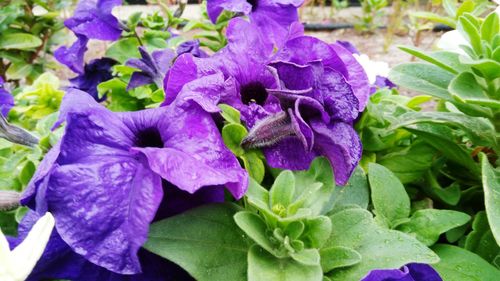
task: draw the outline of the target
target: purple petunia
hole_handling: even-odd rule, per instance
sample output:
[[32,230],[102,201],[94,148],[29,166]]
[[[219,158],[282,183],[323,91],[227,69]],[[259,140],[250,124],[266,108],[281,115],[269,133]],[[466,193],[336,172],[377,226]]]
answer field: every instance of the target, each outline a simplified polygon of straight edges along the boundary
[[143,46],[139,46],[139,51],[141,55],[141,59],[132,58],[127,61],[125,65],[139,69],[140,70],[133,73],[127,86],[127,90],[148,84],[155,83],[160,89],[163,88],[163,80],[173,61],[176,56],[176,54],[170,49],[157,50],[149,54]]
[[77,36],[77,40],[70,47],[62,46],[53,53],[57,60],[68,67],[73,71],[77,73],[83,73],[83,65],[84,55],[87,49],[87,44],[89,39],[107,40],[113,41],[119,39],[122,31],[118,19],[112,15],[112,9],[116,6],[121,5],[122,0],[82,0],[78,3],[73,16],[64,22],[65,26],[73,32]]
[[442,281],[442,279],[439,275],[431,266],[426,264],[411,263],[404,266],[400,269],[378,269],[370,271],[361,281]]
[[[69,89],[62,103],[59,122],[66,121],[65,133],[60,142],[48,152],[23,195],[22,203],[42,213],[49,209],[56,219],[56,228],[61,237],[74,251],[93,263],[116,273],[125,274],[136,274],[142,271],[137,253],[146,239],[149,225],[163,208],[163,203],[171,197],[185,196],[202,192],[202,201],[219,201],[223,199],[222,186],[226,186],[235,198],[242,198],[248,183],[247,174],[240,166],[234,155],[226,148],[210,115],[196,100],[196,93],[188,90],[179,95],[179,99],[171,106],[134,112],[114,113],[97,103],[87,94],[75,89]],[[167,215],[188,207],[182,204],[168,211]],[[203,193],[205,188],[210,190],[209,194]]]
[[6,88],[2,77],[0,77],[0,112],[3,116],[7,116],[10,110],[14,105],[14,98]]
[[113,76],[111,73],[111,67],[116,64],[115,60],[108,58],[103,58],[99,59],[96,59],[85,65],[84,72],[76,77],[71,79],[70,80],[72,88],[78,89],[89,94],[97,101],[103,101],[106,97],[99,98],[97,87],[100,83],[104,82],[113,78]]
[[165,81],[166,104],[171,103],[182,89],[196,83],[196,79],[219,72],[224,75],[225,91],[217,93],[205,93],[205,97],[216,95],[218,102],[231,105],[240,111],[242,120],[250,130],[249,136],[241,143],[248,148],[263,148],[269,165],[278,168],[299,170],[308,168],[311,162],[316,156],[323,155],[329,159],[334,169],[337,183],[345,184],[361,157],[361,143],[351,125],[366,104],[369,94],[369,84],[362,68],[347,50],[337,45],[331,45],[312,37],[300,35],[300,32],[291,32],[282,48],[275,53],[272,45],[254,24],[238,18],[230,21],[227,31],[228,46],[209,58],[196,58],[188,54],[182,55],[177,59]]
[[292,23],[298,21],[298,13],[297,8],[303,4],[304,0],[207,0],[207,10],[210,20],[215,23],[220,14],[225,10],[242,13],[249,16],[250,20],[267,35],[270,41],[280,46],[286,38],[290,27]]

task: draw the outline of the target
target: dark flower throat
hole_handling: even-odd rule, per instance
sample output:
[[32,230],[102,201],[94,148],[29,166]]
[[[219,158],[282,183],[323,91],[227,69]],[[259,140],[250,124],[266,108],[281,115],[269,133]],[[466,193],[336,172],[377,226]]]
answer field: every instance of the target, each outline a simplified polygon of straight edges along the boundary
[[263,105],[267,99],[268,95],[268,93],[264,86],[259,82],[251,82],[241,87],[240,91],[241,97],[243,103],[248,105],[250,102],[254,102],[260,105]]
[[148,128],[141,131],[137,134],[135,142],[135,146],[144,148],[147,147],[153,147],[162,148],[164,147],[164,143],[162,139],[161,135],[157,128]]

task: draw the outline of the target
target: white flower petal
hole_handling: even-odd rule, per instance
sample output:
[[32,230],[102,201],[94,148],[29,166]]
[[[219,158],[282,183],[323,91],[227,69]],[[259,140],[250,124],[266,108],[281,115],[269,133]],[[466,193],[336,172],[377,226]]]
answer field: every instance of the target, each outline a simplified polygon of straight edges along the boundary
[[460,45],[464,45],[469,46],[469,42],[461,35],[459,31],[455,30],[445,32],[438,41],[437,43],[437,47],[442,50],[456,53],[467,56],[466,52],[462,49],[461,50]]
[[25,280],[31,272],[42,255],[47,244],[55,224],[54,216],[48,212],[38,220],[22,243],[12,251],[11,258],[14,264],[14,268],[10,269],[16,280]]
[[370,60],[370,58],[365,54],[357,55],[359,54],[352,54],[355,58],[361,65],[365,71],[371,84],[374,84],[377,76],[387,77],[390,71],[390,68],[387,62],[377,61]]

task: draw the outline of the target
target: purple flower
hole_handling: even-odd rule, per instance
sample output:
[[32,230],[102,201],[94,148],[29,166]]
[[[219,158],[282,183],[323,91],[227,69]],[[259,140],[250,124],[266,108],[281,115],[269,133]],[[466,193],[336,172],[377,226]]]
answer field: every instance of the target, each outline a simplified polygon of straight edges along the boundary
[[178,46],[176,51],[178,56],[179,56],[186,53],[190,53],[195,57],[199,57],[201,58],[208,57],[207,53],[200,49],[200,41],[196,39],[197,40],[189,40],[182,43]]
[[97,87],[100,83],[104,82],[113,78],[111,71],[111,67],[117,63],[114,60],[109,58],[102,58],[93,60],[88,64],[85,65],[84,72],[80,75],[74,78],[70,79],[72,89],[73,88],[78,89],[89,94],[97,101],[103,101],[106,97],[99,98],[98,94]]
[[[190,276],[178,266],[145,250],[141,249],[138,254],[140,260],[143,267],[143,273],[132,275],[122,275],[111,272],[88,261],[82,256],[75,253],[61,238],[57,231],[53,230],[45,250],[41,258],[26,281],[35,281],[49,279],[69,279],[75,281],[86,281],[90,280],[109,281],[156,281],[193,280]],[[19,225],[17,238],[9,238],[10,247],[15,247],[25,238],[36,221],[40,218],[39,214],[33,211],[29,211],[22,220]]]
[[[221,186],[226,186],[235,198],[242,198],[248,183],[247,174],[240,166],[234,155],[226,148],[210,115],[194,98],[198,94],[189,91],[183,92],[172,106],[133,112],[113,113],[97,103],[87,94],[75,89],[69,89],[62,103],[59,123],[66,121],[65,133],[61,140],[44,158],[23,196],[22,203],[42,213],[48,209],[56,219],[56,228],[61,237],[74,251],[93,263],[119,274],[136,274],[142,272],[137,252],[146,239],[149,225],[155,217],[164,197],[168,200],[172,193],[176,196],[194,194],[204,188],[210,189],[222,198]],[[208,201],[215,201],[211,195]]]
[[400,269],[378,269],[370,271],[361,281],[442,281],[442,279],[439,275],[431,266],[426,264],[411,263],[404,266]]
[[7,90],[5,86],[4,81],[2,77],[0,77],[0,112],[3,116],[7,116],[10,110],[14,105],[14,99],[12,95]]
[[133,73],[127,86],[127,90],[148,84],[155,83],[159,88],[163,88],[163,80],[173,61],[176,55],[172,50],[168,49],[158,50],[151,53],[150,55],[143,46],[139,46],[139,51],[141,55],[141,59],[132,58],[127,61],[125,65],[141,70]]
[[116,6],[121,5],[122,0],[82,0],[78,3],[73,16],[64,22],[65,26],[72,31],[77,36],[77,40],[69,47],[63,46],[56,50],[54,54],[55,58],[61,63],[67,66],[73,71],[77,73],[83,73],[83,60],[84,54],[87,49],[86,45],[89,39],[108,40],[113,41],[119,39],[122,31],[119,21],[112,14],[112,9]]
[[307,169],[314,157],[321,155],[327,156],[334,168],[337,183],[345,184],[358,162],[361,155],[361,142],[352,127],[353,122],[364,107],[369,93],[369,84],[361,67],[348,51],[339,46],[330,45],[315,38],[294,34],[277,53],[273,53],[273,46],[254,25],[241,19],[232,19],[227,29],[228,45],[210,58],[196,58],[191,55],[182,55],[177,59],[165,81],[166,105],[172,102],[183,87],[189,87],[200,77],[219,72],[224,74],[226,87],[224,91],[216,93],[205,93],[206,98],[213,95],[217,96],[216,101],[228,104],[239,110],[246,126],[251,129],[249,135],[242,144],[248,148],[263,148],[269,165],[278,168],[299,170]]
[[350,42],[348,41],[337,40],[336,43],[337,44],[341,46],[353,54],[360,54],[359,50]]
[[286,38],[290,25],[294,22],[298,21],[298,13],[297,8],[303,4],[304,0],[209,0],[207,3],[207,11],[211,21],[215,23],[217,19],[223,10],[242,13],[249,16],[251,22],[255,23],[270,40],[280,46]]

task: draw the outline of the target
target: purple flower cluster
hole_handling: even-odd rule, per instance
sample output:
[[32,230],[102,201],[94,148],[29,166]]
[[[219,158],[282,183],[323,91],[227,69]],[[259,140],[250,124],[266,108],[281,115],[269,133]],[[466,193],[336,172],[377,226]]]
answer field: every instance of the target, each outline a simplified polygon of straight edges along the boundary
[[[365,107],[370,93],[370,85],[362,67],[341,43],[330,44],[304,34],[302,25],[298,21],[297,8],[303,0],[208,1],[208,14],[214,22],[224,9],[249,15],[250,22],[240,18],[231,19],[227,29],[228,46],[210,56],[201,50],[198,41],[189,41],[180,45],[177,50],[158,50],[150,53],[140,46],[141,58],[128,60],[125,64],[138,69],[131,76],[127,89],[153,83],[165,90],[165,100],[161,107],[132,112],[112,112],[98,102],[97,85],[111,78],[110,68],[115,62],[108,59],[95,60],[83,68],[83,57],[88,39],[115,40],[122,34],[119,23],[110,11],[122,0],[84,0],[79,3],[73,17],[64,22],[79,38],[70,48],[62,47],[56,51],[56,58],[80,75],[72,80],[61,105],[59,119],[55,127],[65,124],[63,137],[45,156],[22,197],[22,203],[32,209],[21,222],[18,241],[22,240],[39,216],[48,211],[54,215],[56,226],[45,252],[29,280],[52,278],[78,280],[189,280],[190,276],[177,266],[142,249],[151,223],[180,213],[202,204],[224,201],[226,189],[236,200],[242,198],[248,187],[248,175],[236,158],[224,144],[215,117],[220,111],[218,104],[228,104],[241,112],[241,120],[250,132],[242,143],[243,148],[262,148],[270,167],[298,170],[307,169],[316,156],[326,156],[332,165],[337,184],[345,185],[361,158],[361,142],[352,125]],[[0,83],[0,105],[4,114],[12,104]],[[366,281],[390,279],[376,279],[378,272],[368,275]],[[397,272],[408,275],[409,266]]]

